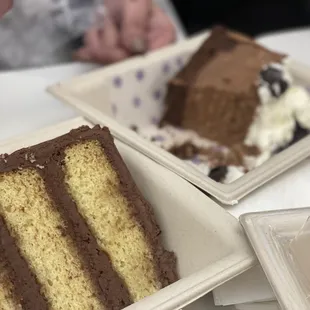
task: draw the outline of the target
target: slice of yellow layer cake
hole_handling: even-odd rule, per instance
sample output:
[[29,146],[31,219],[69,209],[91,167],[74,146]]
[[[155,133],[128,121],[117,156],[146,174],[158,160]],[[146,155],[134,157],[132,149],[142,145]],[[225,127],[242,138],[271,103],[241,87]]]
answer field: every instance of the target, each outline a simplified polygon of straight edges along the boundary
[[53,140],[18,151],[10,155],[1,155],[0,163],[0,309],[53,310],[68,310],[121,309],[154,293],[177,280],[176,261],[174,254],[165,250],[161,242],[160,231],[150,206],[141,195],[114,144],[113,139],[108,129],[97,126],[92,129],[85,126]]

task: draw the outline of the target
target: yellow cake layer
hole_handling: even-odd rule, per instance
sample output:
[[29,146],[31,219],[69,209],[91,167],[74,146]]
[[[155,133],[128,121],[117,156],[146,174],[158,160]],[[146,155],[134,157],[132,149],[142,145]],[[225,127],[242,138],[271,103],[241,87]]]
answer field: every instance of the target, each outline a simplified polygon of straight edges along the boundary
[[161,286],[156,273],[150,248],[142,230],[130,212],[130,207],[127,201],[122,195],[119,189],[119,180],[116,173],[106,157],[104,151],[99,142],[95,141],[89,141],[77,144],[65,150],[65,163],[64,167],[65,179],[68,189],[77,205],[79,211],[86,221],[97,239],[100,247],[108,253],[114,268],[126,284],[133,300],[137,301],[159,290]]
[[9,278],[9,276],[6,267],[6,263],[4,262],[0,262],[0,309],[3,310],[20,310],[22,309],[20,304],[18,304],[13,295],[13,285]]
[[26,169],[20,171],[7,173],[0,175],[0,211],[6,222],[11,235],[15,238],[18,246],[22,255],[27,261],[32,271],[36,276],[42,288],[42,293],[47,299],[52,310],[87,310],[104,309],[95,295],[94,290],[89,276],[84,270],[78,253],[70,237],[63,234],[61,227],[65,227],[63,221],[59,213],[55,209],[51,201],[46,192],[44,181],[34,169]]

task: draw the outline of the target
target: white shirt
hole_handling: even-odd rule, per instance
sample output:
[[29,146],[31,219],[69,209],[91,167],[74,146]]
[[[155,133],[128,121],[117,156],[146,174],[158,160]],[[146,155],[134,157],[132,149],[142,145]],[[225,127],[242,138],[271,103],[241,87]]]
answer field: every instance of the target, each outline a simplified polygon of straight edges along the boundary
[[70,60],[72,51],[71,43],[76,39],[82,36],[85,31],[94,23],[95,11],[98,1],[94,0],[15,0],[13,9],[0,20],[0,69],[10,69],[35,66],[48,65]]

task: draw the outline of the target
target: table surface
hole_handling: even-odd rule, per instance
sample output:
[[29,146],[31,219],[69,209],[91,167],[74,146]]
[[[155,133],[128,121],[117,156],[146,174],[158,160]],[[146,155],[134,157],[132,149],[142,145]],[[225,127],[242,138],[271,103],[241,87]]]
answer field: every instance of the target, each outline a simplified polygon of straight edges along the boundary
[[[75,63],[52,67],[5,73],[0,74],[0,88],[2,101],[0,107],[0,141],[16,135],[22,134],[69,119],[77,115],[75,111],[56,100],[49,95],[45,93],[45,89],[48,85],[92,70],[98,66]],[[310,160],[308,159],[276,178],[247,197],[242,200],[238,205],[226,208],[230,213],[237,217],[244,213],[265,210],[303,207],[310,205],[310,194],[306,187],[310,182],[310,174],[306,172],[310,170]],[[310,65],[310,29],[299,29],[301,30],[273,34],[259,38],[259,41],[269,47],[286,53],[298,60]],[[243,295],[236,287],[235,292],[238,297],[234,296],[236,302],[244,301]],[[252,294],[255,289],[255,284],[252,288]],[[250,297],[255,299],[255,296]]]

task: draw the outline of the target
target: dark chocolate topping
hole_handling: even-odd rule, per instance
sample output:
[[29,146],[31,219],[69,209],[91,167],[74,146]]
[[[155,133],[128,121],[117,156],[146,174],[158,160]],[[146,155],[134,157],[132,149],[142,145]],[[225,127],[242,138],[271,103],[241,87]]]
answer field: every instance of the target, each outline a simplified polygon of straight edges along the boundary
[[284,94],[289,87],[289,81],[285,79],[283,70],[278,66],[275,66],[271,64],[266,66],[261,70],[260,74],[261,82],[262,80],[262,85],[266,85],[267,84],[269,90],[272,96],[277,98]]
[[8,268],[9,275],[12,282],[17,303],[17,304],[21,304],[24,310],[48,310],[49,308],[47,300],[41,294],[41,287],[36,278],[31,271],[26,261],[21,255],[14,239],[11,235],[2,216],[0,216],[0,254],[3,260],[7,262],[6,268]]
[[227,166],[219,166],[213,169],[209,172],[209,177],[215,181],[218,182],[223,182],[227,174],[228,170]]
[[92,233],[84,220],[79,214],[76,206],[64,186],[64,174],[62,165],[65,148],[80,141],[95,140],[100,142],[110,163],[116,171],[120,180],[120,190],[129,203],[134,216],[144,230],[154,254],[155,264],[162,287],[166,286],[177,280],[176,261],[174,254],[167,251],[161,246],[160,233],[150,206],[143,198],[132,179],[130,174],[115,146],[111,135],[108,129],[97,126],[90,130],[86,125],[67,134],[50,141],[25,149],[16,152],[0,161],[0,171],[4,172],[21,167],[31,167],[37,169],[44,179],[48,191],[58,210],[66,222],[65,232],[70,235],[79,249],[85,265],[92,277],[94,285],[98,290],[98,296],[108,309],[121,309],[128,305],[132,302],[124,283],[114,270],[107,254],[100,249]]

